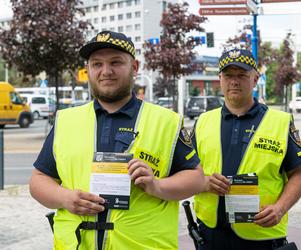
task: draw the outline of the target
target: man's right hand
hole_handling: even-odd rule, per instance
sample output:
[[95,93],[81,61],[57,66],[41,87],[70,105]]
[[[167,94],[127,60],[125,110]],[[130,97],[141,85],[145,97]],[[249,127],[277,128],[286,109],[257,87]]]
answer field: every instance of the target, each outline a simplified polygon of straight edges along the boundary
[[229,192],[230,184],[230,180],[228,179],[224,176],[220,174],[216,173],[214,173],[214,174],[210,176],[206,176],[206,190],[207,192],[211,192],[220,196],[224,196],[225,194]]
[[32,196],[38,201],[45,206],[51,209],[58,209],[63,208],[74,214],[81,215],[94,215],[105,210],[104,203],[105,205],[105,200],[97,195],[91,193],[85,192],[78,190],[72,190],[65,188],[55,179],[36,169],[34,169],[30,181],[30,191]]
[[65,189],[64,196],[63,207],[73,214],[82,215],[90,215],[88,216],[94,215],[105,210],[105,209],[104,205],[105,201],[103,198],[91,193],[85,192],[78,190],[71,190]]

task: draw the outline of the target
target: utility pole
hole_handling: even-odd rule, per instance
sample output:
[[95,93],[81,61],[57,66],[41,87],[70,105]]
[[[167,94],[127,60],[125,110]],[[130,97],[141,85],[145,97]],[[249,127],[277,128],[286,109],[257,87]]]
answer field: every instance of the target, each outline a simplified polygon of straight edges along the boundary
[[257,14],[253,14],[253,21],[252,38],[252,52],[254,57],[256,61],[257,64],[258,62],[258,45],[257,28]]
[[5,82],[8,82],[8,65],[6,62],[4,67],[5,69]]
[[[179,80],[178,81],[178,112],[180,115],[184,115],[184,88],[186,80],[184,76],[181,76]],[[185,2],[182,0],[178,0],[178,4],[182,4]]]
[[[255,59],[257,64],[258,64],[258,44],[257,27],[257,15],[258,17],[257,10],[257,1],[254,1],[252,0],[248,2],[251,2],[253,6],[255,3],[254,9],[255,7],[255,11],[253,13],[253,20],[252,33],[252,37],[251,41],[252,45],[252,53]],[[259,87],[257,84],[256,86],[253,90],[253,96],[254,96],[259,99],[260,98],[264,96],[259,96],[260,94],[261,93],[266,91],[259,91]]]

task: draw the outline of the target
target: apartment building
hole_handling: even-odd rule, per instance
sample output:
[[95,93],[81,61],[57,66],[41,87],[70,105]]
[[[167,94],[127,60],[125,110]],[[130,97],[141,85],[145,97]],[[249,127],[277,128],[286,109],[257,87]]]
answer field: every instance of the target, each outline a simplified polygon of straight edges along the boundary
[[162,12],[166,9],[168,2],[176,3],[178,0],[83,0],[83,6],[85,13],[84,20],[88,21],[93,25],[93,29],[89,30],[86,37],[89,39],[96,35],[99,31],[108,30],[125,33],[132,40],[135,45],[137,58],[140,62],[140,77],[135,81],[139,84],[146,86],[150,86],[153,81],[151,78],[155,78],[143,68],[144,63],[143,50],[143,44],[146,40],[154,38],[159,38],[161,32],[160,21],[162,16]]
[[5,29],[9,29],[10,23],[12,19],[11,17],[7,17],[3,18],[0,18],[0,28]]
[[159,38],[161,30],[160,23],[162,13],[166,7],[168,2],[178,2],[175,0],[100,0],[83,0],[83,7],[86,14],[83,19],[90,22],[94,28],[93,30],[89,30],[87,35],[89,39],[102,30],[109,30],[117,32],[122,32],[129,36],[135,44],[138,60],[143,61],[142,54],[143,50],[142,46],[145,40],[152,38]]

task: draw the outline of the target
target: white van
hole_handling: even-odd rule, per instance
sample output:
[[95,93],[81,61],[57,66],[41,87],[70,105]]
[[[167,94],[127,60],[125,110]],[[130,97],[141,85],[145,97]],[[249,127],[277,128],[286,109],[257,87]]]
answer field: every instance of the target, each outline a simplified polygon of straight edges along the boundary
[[28,94],[20,94],[21,96],[26,102],[29,106],[33,115],[33,118],[36,119],[40,118],[40,117],[45,119],[48,118],[49,114],[49,100],[47,96],[46,95]]

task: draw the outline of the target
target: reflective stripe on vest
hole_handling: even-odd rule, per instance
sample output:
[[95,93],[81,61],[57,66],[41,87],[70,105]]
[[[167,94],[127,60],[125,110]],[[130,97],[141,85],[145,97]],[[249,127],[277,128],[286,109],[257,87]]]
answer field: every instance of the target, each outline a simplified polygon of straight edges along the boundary
[[[270,204],[274,204],[282,193],[287,178],[285,174],[281,175],[279,171],[287,149],[287,144],[289,127],[290,115],[284,112],[268,109],[259,125],[248,146],[239,167],[238,174],[249,173],[255,172],[259,179],[260,207]],[[197,148],[201,163],[204,169],[205,175],[209,175],[222,172],[222,154],[220,132],[221,134],[221,108],[202,114],[197,122],[196,128]],[[233,229],[240,238],[255,240],[259,240],[280,238],[286,236],[287,222],[287,213],[282,219],[278,225],[268,228],[261,227],[252,223],[236,223],[231,225]],[[198,218],[202,220],[208,227],[213,228],[217,225],[217,218],[218,196],[211,193],[203,193],[195,196],[195,210]]]
[[[135,249],[177,249],[178,243],[178,202],[173,201],[167,202],[148,195],[136,186],[132,185],[131,189],[130,210],[110,210],[108,221],[114,223],[114,230],[105,231],[105,238],[103,249],[116,250],[122,249],[126,250]],[[71,189],[78,189],[89,192],[90,169],[95,149],[96,121],[94,108],[92,103],[75,108],[59,111],[57,117],[55,130],[54,149],[58,172],[62,182],[62,186]],[[181,126],[182,120],[180,116],[174,112],[148,103],[143,102],[135,126],[138,135],[130,151],[135,157],[144,161],[153,169],[155,175],[161,178],[168,176],[175,147]],[[78,216],[70,213],[64,209],[59,209],[54,219],[55,249],[76,249],[77,242],[75,230],[82,221],[96,221],[96,216]],[[97,235],[95,230],[81,230],[81,237],[82,241],[79,249],[83,250],[97,249]]]

